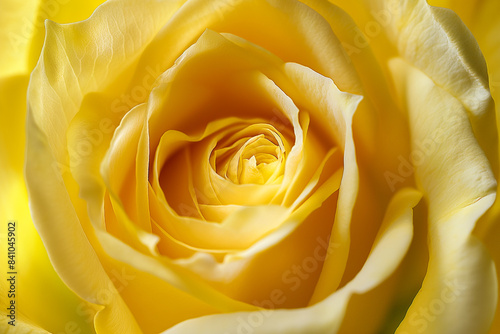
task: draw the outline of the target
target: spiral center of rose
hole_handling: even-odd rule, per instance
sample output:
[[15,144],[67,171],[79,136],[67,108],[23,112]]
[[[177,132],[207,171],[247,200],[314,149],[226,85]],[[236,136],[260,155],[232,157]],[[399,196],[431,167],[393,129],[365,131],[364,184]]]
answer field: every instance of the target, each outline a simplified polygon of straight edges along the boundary
[[212,167],[220,176],[229,180],[236,184],[267,184],[281,181],[283,173],[283,168],[286,153],[282,137],[271,125],[265,124],[255,124],[226,138],[217,144],[210,157],[210,163]]

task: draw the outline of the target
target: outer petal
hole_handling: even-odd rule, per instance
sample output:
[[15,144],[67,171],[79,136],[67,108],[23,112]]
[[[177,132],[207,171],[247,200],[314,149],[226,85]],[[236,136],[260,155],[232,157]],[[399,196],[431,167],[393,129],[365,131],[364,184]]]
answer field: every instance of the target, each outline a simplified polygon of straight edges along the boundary
[[[27,146],[28,163],[26,169],[26,175],[29,186],[29,192],[33,218],[42,237],[54,267],[66,284],[85,299],[97,304],[109,306],[100,311],[95,320],[96,328],[111,333],[113,328],[123,333],[140,331],[131,314],[104,270],[82,227],[69,196],[68,191],[52,166],[54,160],[45,136],[35,124],[29,113],[28,120],[29,134]],[[59,204],[58,210],[52,209],[55,203]]]
[[[23,174],[25,131],[26,94],[28,83],[28,74],[35,65],[29,63],[29,52],[35,40],[42,47],[44,28],[43,21],[51,16],[55,9],[69,20],[78,20],[87,17],[99,2],[95,1],[86,2],[87,8],[77,12],[65,11],[61,2],[55,1],[27,1],[22,3],[7,0],[0,3],[0,19],[2,26],[0,33],[0,43],[2,51],[0,58],[0,120],[0,171],[0,183],[3,189],[0,200],[0,206],[2,245],[7,245],[4,236],[9,219],[17,222],[17,268],[19,275],[17,279],[17,327],[7,326],[7,320],[2,319],[0,331],[33,332],[46,332],[41,327],[51,332],[59,332],[77,330],[93,333],[92,318],[96,311],[96,307],[79,298],[63,283],[54,270],[47,256],[46,251],[33,225],[31,220]],[[2,310],[6,310],[5,303],[10,301],[6,298],[1,298]],[[1,261],[2,273],[6,273],[5,262]],[[3,275],[0,285],[4,288],[6,281]],[[70,6],[72,1],[65,1],[66,10]],[[40,49],[32,57],[38,58]],[[7,249],[2,246],[1,255]],[[9,76],[14,74],[21,76]]]
[[[95,250],[89,242],[95,239],[88,223],[79,220],[68,194],[68,189],[76,199],[72,180],[67,177],[62,184],[59,167],[67,166],[66,139],[64,135],[67,125],[80,106],[84,94],[105,84],[113,77],[106,72],[117,73],[115,69],[128,66],[144,45],[157,31],[161,25],[180,4],[152,1],[150,5],[143,2],[132,1],[120,2],[111,1],[95,12],[91,21],[62,26],[49,22],[47,26],[47,38],[42,56],[32,76],[29,98],[27,167],[26,172],[34,220],[47,248],[54,266],[66,284],[84,298],[98,304],[111,306],[101,310],[95,320],[97,329],[105,332],[140,332],[136,324],[101,264]],[[93,41],[107,40],[116,47],[104,53]],[[89,66],[95,71],[81,71],[90,75],[79,75],[83,66]],[[142,27],[141,34],[134,28],[137,23]],[[93,64],[98,55],[101,61]],[[63,46],[72,44],[66,51]],[[151,10],[156,14],[150,17]]]
[[31,0],[20,2],[13,0],[4,0],[0,5],[0,20],[2,28],[0,30],[0,48],[2,52],[0,55],[0,77],[9,76],[14,74],[27,73],[31,71],[36,64],[43,44],[45,31],[44,22],[47,18],[60,23],[74,22],[86,19],[103,0],[91,0],[87,1],[69,0]]
[[[474,1],[442,0],[428,1],[433,5],[450,8],[458,14],[476,38],[481,49],[485,57],[488,68],[489,80],[491,92],[496,104],[497,125],[497,129],[500,128],[500,39],[500,24],[498,18],[500,14],[500,3],[494,0]],[[500,241],[500,233],[498,232],[500,228],[500,202],[499,198],[500,188],[497,188],[497,199],[493,207],[480,222],[476,229],[477,235],[486,242],[487,246],[495,261],[497,269],[497,280],[500,280]],[[497,309],[494,322],[492,326],[491,333],[495,333],[500,331],[500,307],[497,306]]]
[[43,46],[45,34],[45,20],[51,20],[58,23],[72,23],[87,19],[101,3],[107,2],[104,0],[89,0],[85,1],[73,0],[37,0],[37,12],[31,24],[28,24],[24,21],[25,26],[23,32],[29,31],[32,35],[30,42],[28,65],[30,70],[36,66]]
[[412,131],[413,163],[418,184],[424,192],[429,204],[429,262],[428,271],[421,289],[398,330],[399,333],[418,333],[424,331],[428,333],[485,333],[489,329],[497,302],[497,286],[494,265],[484,246],[472,233],[476,222],[492,204],[495,198],[496,182],[487,158],[477,142],[465,108],[455,97],[438,86],[420,71],[399,59],[391,61],[391,66],[397,78],[397,86],[405,90],[401,92],[405,100],[409,115],[409,121]]
[[[360,17],[364,23],[377,22],[376,14],[384,13],[388,15],[385,33],[377,37],[377,44],[386,38],[392,41],[401,57],[421,70],[407,70],[403,62],[392,66],[393,75],[397,78],[395,86],[401,90],[403,105],[409,108],[413,147],[411,155],[416,166],[414,170],[419,185],[424,190],[429,201],[429,230],[431,243],[429,272],[424,287],[402,326],[400,330],[421,331],[424,325],[429,332],[451,331],[462,322],[452,322],[452,318],[459,318],[464,314],[476,321],[463,321],[467,325],[454,332],[487,331],[497,299],[491,295],[496,289],[496,280],[492,272],[493,264],[480,242],[471,233],[477,220],[491,204],[492,198],[488,196],[473,206],[474,202],[493,193],[496,185],[491,166],[496,174],[498,167],[498,138],[493,104],[489,93],[486,69],[482,56],[472,36],[453,12],[428,6],[424,1],[409,0],[405,1],[370,1]],[[465,292],[453,307],[448,307],[440,315],[415,327],[415,317],[419,317],[419,306],[428,307],[433,298],[438,298],[448,287],[438,279],[443,278],[467,277]],[[482,304],[482,313],[464,311],[465,305],[480,304],[480,296],[484,296],[486,302]],[[463,234],[456,240],[443,239],[442,234],[452,233],[459,225]],[[459,134],[461,138],[439,137],[442,144],[436,143],[435,130],[448,135]],[[442,142],[445,138],[462,147],[461,151]],[[388,54],[378,50],[379,58]],[[351,6],[363,7],[359,1]],[[445,161],[446,170],[440,166]],[[465,327],[474,324],[474,329]],[[431,147],[431,153],[424,147]],[[429,56],[439,54],[439,58]]]
[[[432,7],[422,0],[407,0],[398,5],[391,3],[375,6],[384,8],[394,13],[394,19],[388,30],[388,34],[396,45],[402,57],[420,69],[441,87],[457,98],[465,107],[476,138],[492,164],[495,171],[498,167],[498,136],[496,127],[490,125],[496,123],[493,102],[489,92],[488,77],[485,61],[477,44],[470,32],[455,13],[446,9]],[[438,60],[431,55],[440,54]]]

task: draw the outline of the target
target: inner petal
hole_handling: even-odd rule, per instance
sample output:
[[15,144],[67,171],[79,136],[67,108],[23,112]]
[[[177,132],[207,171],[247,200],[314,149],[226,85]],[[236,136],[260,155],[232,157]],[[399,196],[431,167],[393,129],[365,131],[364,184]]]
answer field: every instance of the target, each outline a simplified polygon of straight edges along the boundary
[[[281,135],[271,126],[267,124],[255,124],[239,132],[240,135],[245,135],[259,126],[261,133],[253,136],[246,136],[237,140],[228,147],[224,147],[229,141],[223,139],[222,144],[218,143],[210,157],[210,163],[212,168],[222,177],[228,179],[236,184],[243,184],[247,183],[262,184],[273,182],[281,180],[279,177],[283,172],[282,164],[286,155],[286,150]],[[235,139],[234,135],[229,139]]]

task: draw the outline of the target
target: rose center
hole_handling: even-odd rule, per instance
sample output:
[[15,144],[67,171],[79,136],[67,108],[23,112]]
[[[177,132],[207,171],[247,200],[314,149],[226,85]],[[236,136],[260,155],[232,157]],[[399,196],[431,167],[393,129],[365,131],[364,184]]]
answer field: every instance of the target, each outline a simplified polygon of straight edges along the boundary
[[280,182],[282,178],[286,153],[285,148],[281,134],[272,126],[268,124],[254,124],[246,128],[231,135],[220,141],[212,152],[210,159],[211,166],[220,176],[229,180],[236,184],[271,184]]

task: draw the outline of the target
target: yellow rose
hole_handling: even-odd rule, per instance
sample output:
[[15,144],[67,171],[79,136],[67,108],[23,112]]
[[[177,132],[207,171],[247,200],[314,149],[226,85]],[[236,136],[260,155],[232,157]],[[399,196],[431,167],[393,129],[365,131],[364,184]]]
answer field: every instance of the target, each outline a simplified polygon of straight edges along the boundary
[[[6,316],[1,328],[12,330],[9,303],[17,303],[17,329],[70,333],[397,333],[491,333],[500,327],[497,307],[498,219],[499,206],[496,201],[498,170],[498,139],[495,106],[490,93],[498,67],[487,66],[473,36],[454,12],[430,6],[424,1],[354,1],[346,3],[315,0],[212,0],[164,1],[112,0],[101,5],[88,20],[69,24],[46,21],[44,47],[30,78],[27,98],[25,171],[32,218],[52,264],[30,224],[26,193],[19,174],[23,164],[23,107],[27,77],[38,58],[42,28],[28,34],[34,42],[17,50],[23,57],[6,56],[1,68],[2,110],[13,109],[2,124],[2,184],[9,184],[1,202],[3,235],[17,238],[19,263],[15,263],[18,297],[2,298],[2,311]],[[495,64],[499,41],[493,26],[477,24],[462,5],[455,8],[477,37],[489,64]],[[77,16],[58,17],[54,12],[85,12],[67,1],[43,16],[62,22],[79,21]],[[58,311],[44,306],[43,282],[36,279],[38,269],[51,284],[48,290],[58,298],[51,302]],[[489,1],[475,7],[485,18],[498,16],[498,6]],[[3,247],[2,276],[8,272],[8,249]],[[34,22],[34,6],[19,14]],[[36,300],[25,307],[31,292]],[[12,282],[2,278],[6,290]],[[438,0],[436,5],[455,6]],[[12,146],[11,133],[19,140]],[[23,31],[14,25],[11,32]]]

